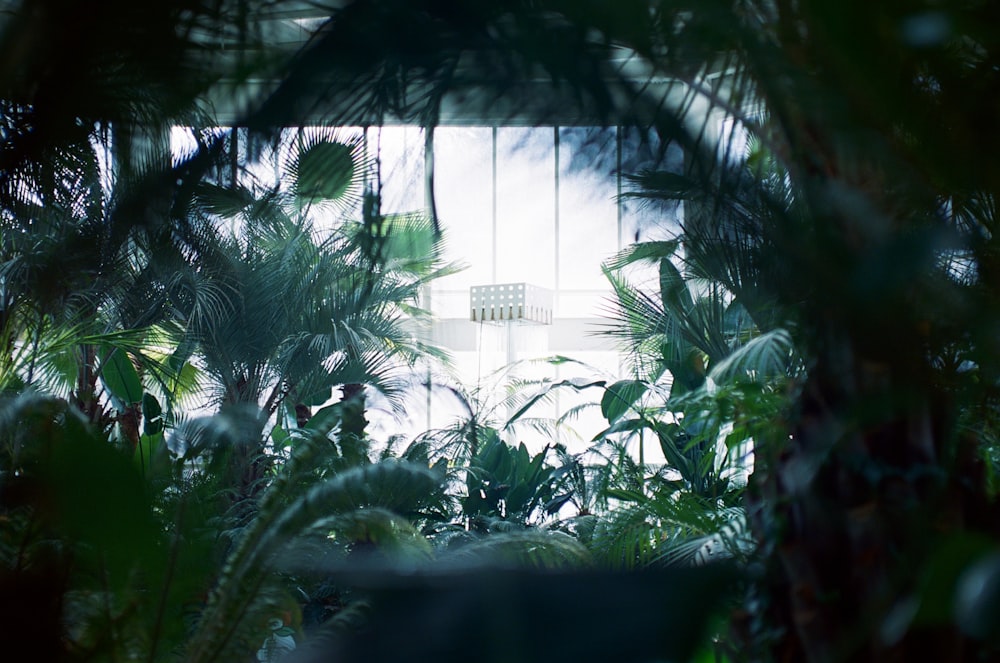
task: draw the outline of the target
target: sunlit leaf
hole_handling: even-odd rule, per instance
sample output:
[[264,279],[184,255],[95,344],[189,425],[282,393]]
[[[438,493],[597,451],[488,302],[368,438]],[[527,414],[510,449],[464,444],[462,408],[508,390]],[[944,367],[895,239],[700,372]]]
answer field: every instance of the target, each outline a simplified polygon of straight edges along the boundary
[[119,348],[114,348],[101,364],[101,377],[102,381],[112,395],[118,399],[123,405],[129,406],[142,400],[143,396],[142,384],[134,365],[128,355]]

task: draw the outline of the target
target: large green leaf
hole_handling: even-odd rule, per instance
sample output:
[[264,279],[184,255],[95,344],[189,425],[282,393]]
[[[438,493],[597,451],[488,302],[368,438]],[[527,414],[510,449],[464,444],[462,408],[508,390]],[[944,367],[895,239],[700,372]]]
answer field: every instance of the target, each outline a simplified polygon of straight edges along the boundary
[[638,380],[622,380],[611,385],[607,388],[601,402],[601,413],[612,424],[616,422],[632,408],[646,392],[649,386],[646,382]]
[[754,338],[713,366],[710,375],[717,384],[732,381],[744,381],[763,382],[770,378],[787,376],[790,372],[794,355],[794,348],[791,336],[787,330],[779,328],[769,331]]
[[685,455],[686,447],[689,437],[682,427],[677,424],[668,424],[656,421],[651,427],[657,435],[661,450],[669,465],[680,473],[683,478],[693,486],[700,485],[703,476],[698,470],[696,464]]
[[343,408],[342,404],[338,402],[325,407],[314,413],[304,428],[322,435],[326,435],[339,425],[343,417]]
[[127,354],[119,348],[115,348],[102,362],[100,372],[101,379],[104,385],[119,404],[128,406],[141,401],[143,397],[143,390],[141,381],[135,368]]
[[162,432],[154,434],[142,434],[136,447],[134,458],[136,462],[140,467],[144,476],[150,477],[154,471],[163,469],[163,464],[161,461],[165,460],[165,449],[163,445],[164,439]]
[[94,434],[84,422],[69,412],[62,426],[54,430],[49,424],[43,429],[51,446],[51,455],[42,469],[41,476],[47,502],[46,511],[59,531],[87,544],[84,555],[106,555],[106,569],[112,577],[124,582],[132,568],[149,554],[157,537],[157,530],[140,472],[128,458],[120,453],[103,437]]
[[694,301],[688,288],[687,281],[668,256],[660,260],[659,265],[661,299],[665,308],[672,311],[674,317],[683,317],[694,308]]
[[162,408],[158,400],[151,394],[147,392],[145,392],[142,397],[143,434],[150,436],[162,433],[163,427]]
[[279,425],[275,424],[272,428],[270,435],[271,440],[276,449],[280,449],[285,447],[288,443],[291,437],[287,431]]

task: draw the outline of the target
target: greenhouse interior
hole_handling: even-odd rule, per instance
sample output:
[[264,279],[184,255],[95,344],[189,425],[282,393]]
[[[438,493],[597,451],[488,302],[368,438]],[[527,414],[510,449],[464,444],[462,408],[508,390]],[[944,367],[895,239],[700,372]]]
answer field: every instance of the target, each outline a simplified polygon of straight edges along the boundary
[[4,660],[193,662],[776,663],[1000,661],[1000,246],[1000,128],[1000,5],[982,0],[903,0],[885,5],[851,0],[169,0],[159,3],[0,0],[0,638]]

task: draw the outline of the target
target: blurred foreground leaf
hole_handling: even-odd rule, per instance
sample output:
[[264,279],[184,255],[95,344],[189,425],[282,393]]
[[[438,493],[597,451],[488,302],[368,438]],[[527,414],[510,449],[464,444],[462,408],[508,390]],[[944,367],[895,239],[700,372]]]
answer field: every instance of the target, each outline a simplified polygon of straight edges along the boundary
[[485,569],[429,575],[408,575],[383,571],[351,575],[349,583],[370,593],[371,612],[366,626],[351,637],[323,638],[321,644],[305,645],[289,661],[328,661],[376,663],[430,661],[441,663],[475,660],[481,663],[551,663],[560,661],[629,663],[659,660],[689,660],[705,642],[710,625],[733,591],[739,574],[734,566],[719,564],[687,569],[667,569],[628,574],[599,572],[547,573]]

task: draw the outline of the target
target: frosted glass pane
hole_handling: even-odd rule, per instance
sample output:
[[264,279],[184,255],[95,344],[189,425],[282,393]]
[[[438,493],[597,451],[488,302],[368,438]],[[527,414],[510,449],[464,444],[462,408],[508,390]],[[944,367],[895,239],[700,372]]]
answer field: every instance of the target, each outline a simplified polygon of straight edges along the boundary
[[[492,183],[492,129],[484,127],[467,128],[442,127],[435,130],[434,141],[435,163],[435,197],[439,222],[444,232],[447,260],[461,263],[467,267],[460,273],[436,281],[433,286],[435,290],[466,290],[464,307],[468,307],[468,288],[472,285],[493,283],[493,252]],[[439,314],[452,316],[451,310]]]
[[[436,288],[432,291],[430,302],[430,308],[437,319],[456,318],[466,321],[470,319],[470,296],[468,287],[458,290],[447,290]],[[447,278],[451,280],[465,277],[465,272]]]
[[[587,290],[607,288],[609,284],[601,271],[601,263],[618,250],[618,226],[616,201],[617,185],[615,176],[616,160],[616,133],[614,129],[577,127],[560,129],[559,158],[560,162],[559,201],[559,290]],[[559,308],[556,315],[579,315],[579,312],[569,313]]]
[[599,291],[569,291],[562,289],[556,297],[556,309],[560,318],[571,318],[594,317],[602,315],[607,305],[607,301],[611,294],[611,290]]
[[245,172],[241,173],[241,181],[244,185],[252,187],[257,186],[267,188],[272,188],[278,184],[281,163],[278,157],[281,141],[281,136],[276,140],[264,140],[256,136],[251,137],[245,129],[240,129],[239,134],[240,149],[239,153],[241,161],[244,165]]
[[424,160],[423,151],[424,137],[422,128],[407,126],[388,126],[368,129],[369,153],[371,158],[379,157],[381,165],[382,191],[382,213],[387,214],[424,210]]
[[552,128],[500,128],[497,132],[497,283],[525,281],[542,287],[553,288],[555,284],[555,169],[554,132]]
[[[622,130],[622,157],[623,193],[637,189],[626,176],[638,174],[647,169],[662,170],[678,173],[683,171],[683,152],[676,144],[663,147],[655,134],[630,128]],[[682,218],[683,208],[681,204],[672,202],[654,202],[625,198],[622,202],[622,240],[624,245],[639,241],[672,237],[679,229],[679,222]]]
[[[451,355],[453,367],[462,378],[461,383],[464,387],[459,386],[454,377],[441,375],[436,376],[434,386],[431,393],[431,428],[444,428],[453,425],[457,422],[467,420],[469,416],[468,408],[469,404],[465,397],[471,387],[475,385],[474,378],[478,361],[477,352],[453,352]],[[468,374],[472,376],[473,382],[467,379]]]

